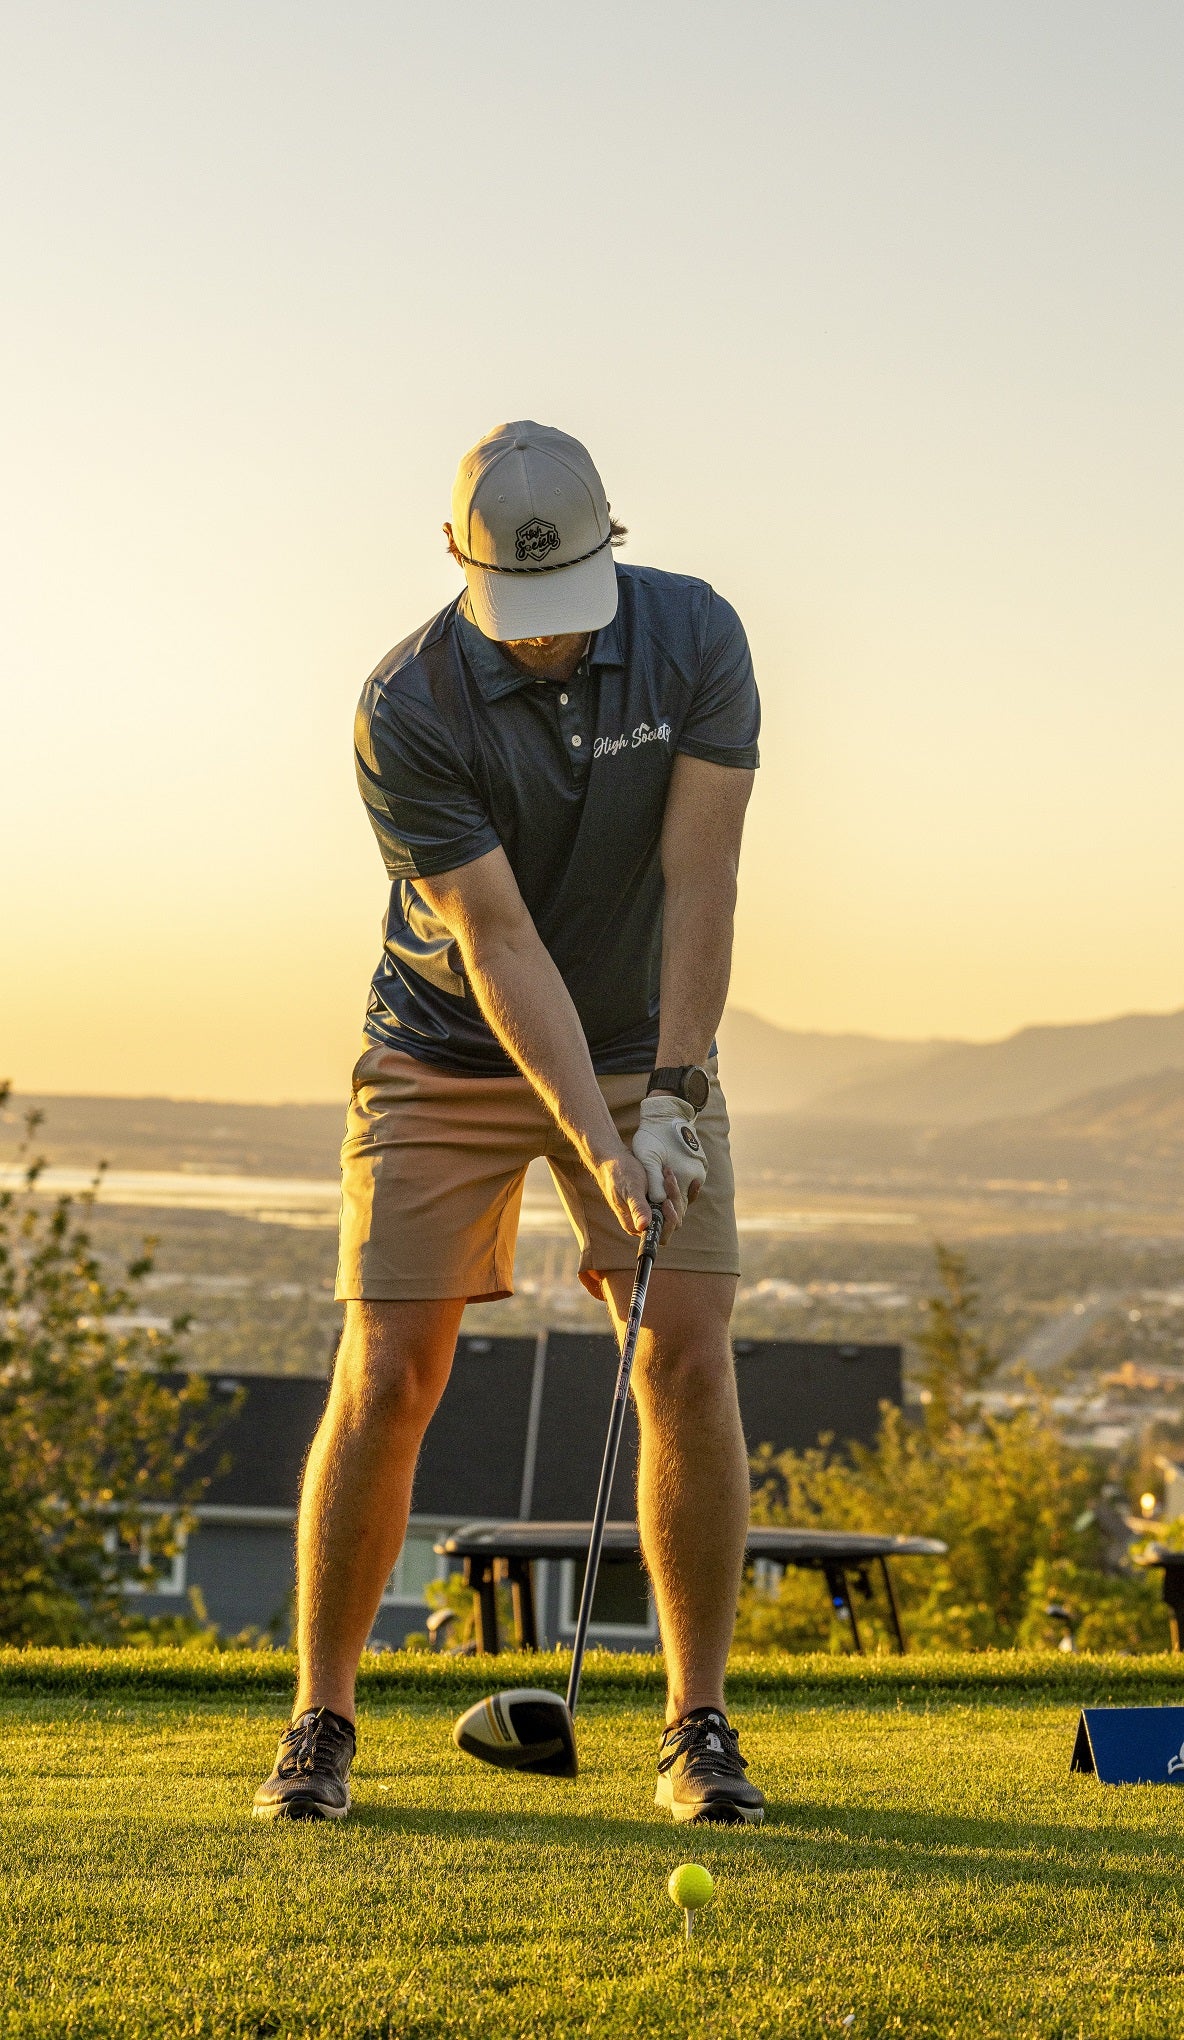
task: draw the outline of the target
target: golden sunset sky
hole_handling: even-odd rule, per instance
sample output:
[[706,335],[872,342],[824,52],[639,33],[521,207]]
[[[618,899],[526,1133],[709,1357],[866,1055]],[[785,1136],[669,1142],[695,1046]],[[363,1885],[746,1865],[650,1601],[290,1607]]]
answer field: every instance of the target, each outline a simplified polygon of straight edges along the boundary
[[252,1],[19,0],[6,14],[0,102],[4,285],[3,714],[0,724],[0,1069],[23,1088],[257,1098],[335,1098],[355,1054],[384,895],[384,876],[353,786],[350,720],[368,670],[456,592],[439,531],[459,453],[496,421],[530,415],[584,438],[631,533],[625,557],[708,577],[748,624],[765,702],[764,759],[747,848],[733,998],[787,1027],[990,1038],[1026,1023],[1184,1006],[1184,405],[1181,394],[1184,13],[1177,4],[959,0],[604,0],[595,8]]

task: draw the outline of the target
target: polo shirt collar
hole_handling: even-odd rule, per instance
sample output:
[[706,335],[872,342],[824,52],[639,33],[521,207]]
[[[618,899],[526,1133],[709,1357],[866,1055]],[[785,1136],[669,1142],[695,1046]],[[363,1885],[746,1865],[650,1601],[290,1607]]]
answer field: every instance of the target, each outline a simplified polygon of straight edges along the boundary
[[[496,642],[481,632],[472,619],[468,595],[466,590],[457,601],[456,616],[464,657],[484,698],[492,702],[526,686],[537,684],[531,675],[522,672]],[[620,607],[608,626],[593,634],[587,659],[590,666],[624,666],[624,660],[620,637]]]

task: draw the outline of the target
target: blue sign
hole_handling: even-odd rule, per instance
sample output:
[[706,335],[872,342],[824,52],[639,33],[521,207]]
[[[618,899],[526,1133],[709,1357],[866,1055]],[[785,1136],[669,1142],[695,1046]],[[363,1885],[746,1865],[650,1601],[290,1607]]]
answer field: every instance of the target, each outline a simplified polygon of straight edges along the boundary
[[1070,1766],[1070,1771],[1096,1775],[1100,1782],[1111,1784],[1184,1784],[1184,1707],[1103,1707],[1082,1710]]

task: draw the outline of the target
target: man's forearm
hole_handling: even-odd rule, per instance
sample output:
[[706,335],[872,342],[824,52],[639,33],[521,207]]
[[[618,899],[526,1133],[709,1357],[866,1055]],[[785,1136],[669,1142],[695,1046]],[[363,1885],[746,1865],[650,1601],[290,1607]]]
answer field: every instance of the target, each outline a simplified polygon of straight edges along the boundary
[[705,1063],[725,1005],[730,976],[736,891],[734,873],[715,872],[709,885],[691,880],[667,885],[664,913],[661,977],[661,1014],[657,1062],[660,1067]]
[[533,932],[475,943],[465,956],[467,975],[487,1023],[587,1165],[592,1169],[620,1150],[621,1142],[596,1079],[581,1024],[567,989],[542,940]]

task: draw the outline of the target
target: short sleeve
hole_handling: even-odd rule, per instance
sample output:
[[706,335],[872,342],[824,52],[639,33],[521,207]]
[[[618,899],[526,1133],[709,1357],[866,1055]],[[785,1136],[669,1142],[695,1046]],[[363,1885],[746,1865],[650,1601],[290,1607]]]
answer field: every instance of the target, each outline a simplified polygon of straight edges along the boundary
[[753,769],[759,765],[760,703],[746,634],[734,608],[710,588],[700,648],[701,672],[675,745],[677,751],[723,765]]
[[446,730],[417,704],[366,689],[355,721],[355,760],[359,789],[391,880],[431,876],[463,866],[499,847],[499,836]]

